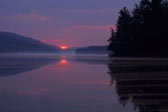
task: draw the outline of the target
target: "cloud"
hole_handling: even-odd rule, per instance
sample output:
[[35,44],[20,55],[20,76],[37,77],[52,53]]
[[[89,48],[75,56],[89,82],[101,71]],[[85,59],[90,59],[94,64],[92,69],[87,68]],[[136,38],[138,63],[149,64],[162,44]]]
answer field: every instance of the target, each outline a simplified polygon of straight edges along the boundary
[[49,18],[48,17],[39,15],[35,13],[31,13],[27,14],[18,14],[14,16],[12,16],[12,19],[15,20],[19,20],[30,21],[28,20],[37,21],[44,22],[48,21]]
[[107,30],[112,26],[110,25],[78,25],[70,27],[74,30],[82,29],[95,30]]
[[111,8],[107,8],[95,9],[77,9],[79,10],[73,9],[60,9],[57,11],[61,11],[65,13],[65,12],[68,13],[72,13],[85,14],[102,14],[106,13],[107,14],[111,13],[115,13],[119,11],[121,8],[119,7],[115,7]]
[[50,18],[46,16],[42,16],[38,14],[34,13],[28,13],[24,14],[19,14],[7,16],[0,16],[1,21],[2,20],[15,21],[25,21],[23,22],[29,21],[44,22],[48,21],[49,19]]
[[[72,43],[68,40],[58,39],[50,39],[46,40],[40,40],[46,43],[55,45],[59,46],[60,45],[65,45],[63,44],[70,46],[71,46],[70,43]],[[64,37],[59,37],[60,38],[66,38]],[[58,37],[57,37],[57,38],[58,38]]]

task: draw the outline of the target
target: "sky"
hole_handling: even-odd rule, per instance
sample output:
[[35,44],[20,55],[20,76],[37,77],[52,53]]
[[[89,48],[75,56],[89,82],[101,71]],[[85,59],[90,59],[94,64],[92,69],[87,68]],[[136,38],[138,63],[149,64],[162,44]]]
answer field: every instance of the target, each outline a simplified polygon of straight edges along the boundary
[[61,45],[65,45],[74,47],[75,46],[103,45],[109,44],[106,42],[110,36],[110,31],[108,27],[115,26],[118,15],[119,10],[125,6],[126,6],[131,10],[136,2],[140,0],[0,0],[0,31],[12,32],[16,33],[36,39],[51,44],[60,46]]

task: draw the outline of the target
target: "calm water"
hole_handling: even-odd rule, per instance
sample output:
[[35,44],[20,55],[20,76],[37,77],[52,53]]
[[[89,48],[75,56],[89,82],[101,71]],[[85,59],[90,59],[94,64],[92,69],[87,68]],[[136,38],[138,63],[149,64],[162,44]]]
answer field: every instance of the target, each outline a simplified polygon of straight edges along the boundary
[[36,58],[0,58],[0,112],[113,112],[162,112],[168,111],[168,68],[166,61],[159,61],[155,62],[151,61],[109,61],[100,59],[88,58],[73,57],[69,58],[65,56],[59,56],[61,57],[43,58],[45,57],[40,58],[34,57]]

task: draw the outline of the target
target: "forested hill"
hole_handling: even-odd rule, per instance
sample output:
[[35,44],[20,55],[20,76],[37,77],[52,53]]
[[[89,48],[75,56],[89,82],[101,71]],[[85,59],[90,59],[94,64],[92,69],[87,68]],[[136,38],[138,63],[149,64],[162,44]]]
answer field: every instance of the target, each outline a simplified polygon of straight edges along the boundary
[[89,47],[85,47],[77,49],[76,52],[78,54],[107,54],[107,46],[87,46]]
[[56,46],[53,46],[42,42],[31,38],[22,36],[14,33],[6,32],[0,32],[0,53],[14,53],[18,52],[31,53],[41,53],[58,52],[59,50],[60,49]]

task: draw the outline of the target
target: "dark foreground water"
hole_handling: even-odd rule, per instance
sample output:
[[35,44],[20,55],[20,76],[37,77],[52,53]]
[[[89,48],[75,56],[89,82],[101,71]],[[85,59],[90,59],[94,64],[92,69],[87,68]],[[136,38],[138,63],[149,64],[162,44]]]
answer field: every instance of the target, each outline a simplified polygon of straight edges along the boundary
[[0,58],[0,112],[164,112],[168,111],[168,66],[167,62],[163,61],[125,60],[117,60],[109,61],[105,59],[78,57],[69,58],[65,56],[59,56],[61,57],[49,58],[40,57],[31,58],[15,57],[11,58],[3,57]]

